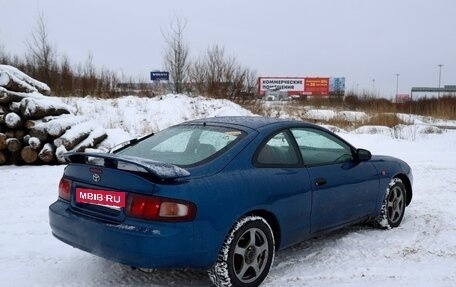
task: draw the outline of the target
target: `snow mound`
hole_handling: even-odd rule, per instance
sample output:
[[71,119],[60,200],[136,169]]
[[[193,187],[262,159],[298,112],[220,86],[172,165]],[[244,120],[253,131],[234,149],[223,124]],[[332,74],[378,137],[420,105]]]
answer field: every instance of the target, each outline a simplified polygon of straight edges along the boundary
[[305,116],[305,118],[307,118],[315,120],[323,120],[327,121],[337,116],[337,112],[332,110],[326,109],[316,109],[314,110],[310,110],[306,111]]
[[385,135],[391,137],[394,135],[392,129],[388,127],[384,126],[374,126],[366,125],[368,126],[363,126],[354,130],[353,132],[357,134],[374,134]]
[[392,138],[408,140],[414,140],[418,138],[418,137],[423,138],[431,134],[441,134],[446,131],[435,126],[429,125],[408,125],[400,124],[391,128],[384,126],[363,126],[358,128],[353,131],[353,133],[358,134],[373,134],[386,136]]
[[[142,136],[152,132],[158,131],[185,121],[208,117],[231,116],[249,116],[254,114],[231,101],[220,99],[209,99],[201,96],[193,97],[181,94],[168,94],[151,98],[140,98],[132,96],[127,96],[115,99],[99,99],[91,97],[79,98],[61,98],[65,103],[78,111],[77,115],[88,117],[99,123],[107,130],[117,129],[121,129],[128,134],[130,138]],[[125,140],[123,133],[117,142],[118,143]],[[107,140],[116,142],[110,135]]]

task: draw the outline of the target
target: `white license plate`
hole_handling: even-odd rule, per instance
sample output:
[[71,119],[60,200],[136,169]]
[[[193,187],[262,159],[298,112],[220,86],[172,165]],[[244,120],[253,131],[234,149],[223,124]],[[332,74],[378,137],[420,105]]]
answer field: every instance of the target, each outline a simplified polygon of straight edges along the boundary
[[125,207],[126,196],[126,192],[115,191],[85,188],[76,188],[76,202],[81,203],[85,203],[98,205],[116,209],[119,209]]

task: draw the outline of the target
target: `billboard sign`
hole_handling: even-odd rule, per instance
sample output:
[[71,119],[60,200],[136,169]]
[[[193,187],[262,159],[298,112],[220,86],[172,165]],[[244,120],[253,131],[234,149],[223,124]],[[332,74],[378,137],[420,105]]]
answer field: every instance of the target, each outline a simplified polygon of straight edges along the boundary
[[265,95],[267,91],[286,91],[289,96],[294,95],[312,95],[319,96],[326,95],[343,96],[345,93],[345,77],[260,77],[258,80],[258,95]]
[[329,93],[332,94],[343,94],[345,91],[345,77],[331,77],[329,80]]
[[305,80],[305,89],[304,91],[308,93],[324,95],[328,95],[329,91],[329,77],[306,77]]
[[152,71],[150,74],[151,80],[154,81],[158,81],[162,80],[169,81],[169,72],[165,71]]
[[258,80],[258,90],[259,94],[262,94],[269,90],[275,90],[286,91],[292,94],[296,94],[304,92],[304,86],[305,81],[304,77],[260,77]]
[[411,101],[411,97],[410,94],[396,94],[396,103],[406,103]]

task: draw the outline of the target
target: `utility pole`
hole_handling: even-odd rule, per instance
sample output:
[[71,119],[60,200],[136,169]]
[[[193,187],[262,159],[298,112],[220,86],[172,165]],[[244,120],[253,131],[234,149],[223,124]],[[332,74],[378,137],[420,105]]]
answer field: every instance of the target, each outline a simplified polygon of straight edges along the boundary
[[441,71],[443,64],[440,64],[436,66],[440,67],[439,68],[439,78],[438,87],[439,89],[438,94],[438,98],[440,97],[440,93],[441,81]]
[[397,73],[396,76],[396,99],[398,94],[399,80],[399,75],[401,74]]
[[372,85],[372,92],[374,96],[375,94],[375,79],[372,79],[373,84]]

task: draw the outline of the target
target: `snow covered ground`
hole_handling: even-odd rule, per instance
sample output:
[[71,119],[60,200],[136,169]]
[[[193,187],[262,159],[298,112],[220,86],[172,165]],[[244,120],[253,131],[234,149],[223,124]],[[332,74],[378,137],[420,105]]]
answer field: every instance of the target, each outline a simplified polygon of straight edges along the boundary
[[[353,226],[300,244],[277,253],[273,268],[262,286],[456,286],[456,130],[441,130],[436,134],[421,125],[401,128],[401,137],[396,137],[390,129],[376,127],[376,134],[371,127],[348,133],[341,130],[339,134],[358,147],[366,148],[377,154],[387,154],[402,158],[412,166],[414,174],[414,197],[399,228],[387,231],[379,230],[366,226]],[[52,237],[48,223],[48,207],[57,197],[57,188],[64,166],[0,166],[0,217],[2,221],[0,231],[0,286],[211,286],[205,271],[185,270],[159,270],[147,273],[99,258],[69,246]],[[115,100],[81,99],[64,99],[65,103],[76,108],[79,114],[89,116],[109,130],[109,140],[105,142],[106,146],[187,120],[199,117],[229,115],[246,115],[251,113],[230,102],[170,95],[151,99],[128,97]],[[439,125],[453,126],[454,122],[439,122]]]

